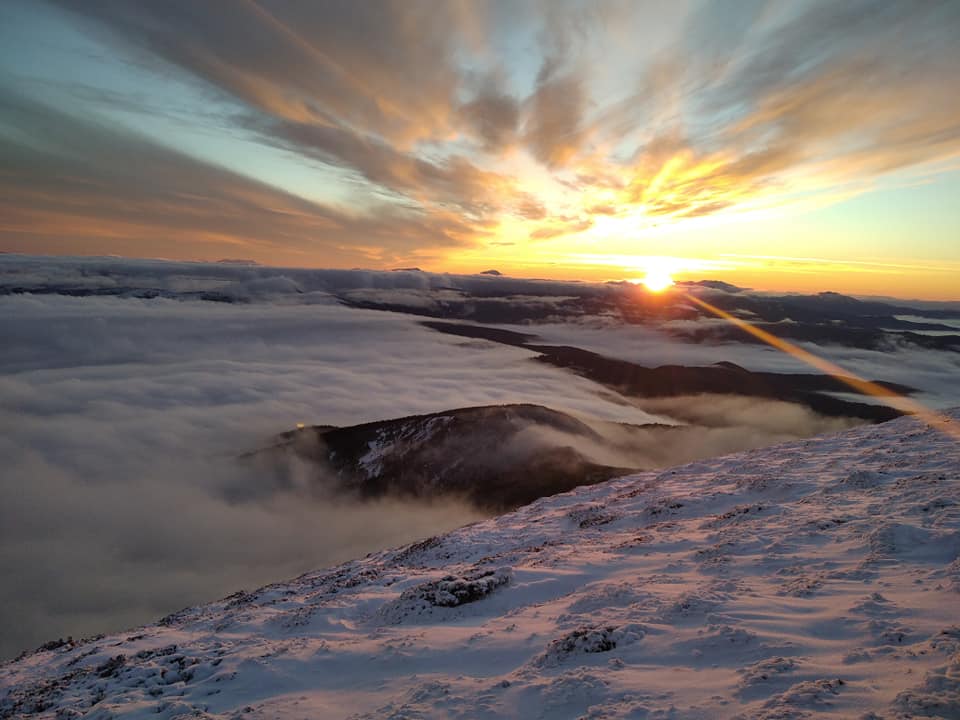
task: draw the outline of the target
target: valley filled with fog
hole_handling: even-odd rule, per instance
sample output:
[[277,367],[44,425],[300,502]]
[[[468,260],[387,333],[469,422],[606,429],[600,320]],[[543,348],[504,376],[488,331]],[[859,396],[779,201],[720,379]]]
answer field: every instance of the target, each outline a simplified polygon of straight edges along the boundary
[[[645,368],[672,365],[694,368],[734,362],[741,372],[812,373],[811,369],[771,348],[726,337],[693,339],[688,330],[716,328],[720,321],[690,313],[683,291],[732,303],[750,292],[699,285],[656,299],[634,286],[517,280],[493,275],[457,276],[402,272],[284,270],[244,265],[28,258],[0,257],[0,451],[4,459],[0,497],[0,571],[6,579],[0,597],[0,626],[0,659],[53,638],[107,632],[143,623],[184,607],[442,532],[491,515],[492,510],[456,493],[396,492],[397,485],[359,497],[316,483],[325,471],[308,463],[278,484],[264,466],[241,461],[244,455],[275,446],[278,436],[302,425],[342,427],[482,406],[529,405],[556,411],[559,424],[512,423],[502,443],[537,457],[568,450],[587,463],[613,468],[648,469],[845,429],[867,421],[843,410],[878,401],[848,393],[830,416],[772,390],[767,396],[679,394],[650,398],[542,360],[544,346],[569,346]],[[916,399],[936,408],[960,403],[955,381],[960,357],[946,330],[928,330],[940,345],[924,345],[922,329],[863,327],[861,347],[809,342],[803,346],[869,379],[909,385]],[[437,331],[422,324],[428,318],[528,334],[529,346]],[[915,324],[956,323],[960,307],[915,308]],[[816,298],[796,313],[811,328],[836,324]],[[476,438],[457,438],[467,448]]]

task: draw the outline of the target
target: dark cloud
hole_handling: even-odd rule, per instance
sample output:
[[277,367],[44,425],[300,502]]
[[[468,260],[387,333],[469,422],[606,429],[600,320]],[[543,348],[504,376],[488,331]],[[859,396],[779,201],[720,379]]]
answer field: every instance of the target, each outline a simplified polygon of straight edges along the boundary
[[524,137],[535,157],[549,167],[561,167],[570,163],[580,148],[583,138],[582,120],[588,98],[585,80],[577,72],[562,69],[556,59],[547,58],[540,70],[535,91],[528,101],[528,114],[524,130]]
[[487,88],[471,100],[460,107],[460,112],[472,132],[481,139],[487,150],[497,151],[512,144],[515,140],[520,114],[520,107],[516,98],[494,88]]

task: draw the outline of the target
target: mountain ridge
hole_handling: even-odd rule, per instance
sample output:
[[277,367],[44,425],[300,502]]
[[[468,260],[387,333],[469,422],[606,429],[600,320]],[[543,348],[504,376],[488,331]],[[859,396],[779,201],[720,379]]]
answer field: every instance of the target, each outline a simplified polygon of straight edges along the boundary
[[[282,433],[272,447],[247,455],[284,474],[289,458],[305,461],[312,469],[315,484],[364,499],[387,496],[436,499],[445,496],[459,497],[483,509],[500,512],[521,506],[538,498],[636,471],[636,466],[627,467],[592,461],[570,443],[586,443],[599,447],[609,445],[601,433],[570,414],[534,404],[507,404],[469,407],[357,424],[349,427],[311,426]],[[621,423],[597,423],[637,431],[668,431],[668,425],[635,426]],[[552,433],[552,442],[540,438],[537,434]],[[289,471],[303,473],[302,462]]]

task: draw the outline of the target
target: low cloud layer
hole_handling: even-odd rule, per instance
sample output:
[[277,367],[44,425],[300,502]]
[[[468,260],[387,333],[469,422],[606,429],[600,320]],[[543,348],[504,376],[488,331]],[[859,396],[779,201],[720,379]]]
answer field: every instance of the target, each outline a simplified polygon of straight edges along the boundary
[[518,449],[561,447],[572,447],[589,461],[603,465],[644,469],[662,468],[832,432],[837,432],[862,424],[863,420],[825,417],[797,404],[749,397],[698,395],[634,401],[639,408],[680,424],[676,429],[650,428],[634,428],[588,421],[600,438],[588,438],[537,426],[526,428],[513,439],[512,445]]
[[[262,446],[297,423],[348,424],[464,406],[523,401],[561,407],[593,417],[644,422],[651,415],[601,398],[589,382],[529,362],[527,351],[484,343],[465,343],[418,326],[412,318],[327,305],[230,305],[182,301],[24,295],[0,298],[0,398],[0,454],[5,458],[0,491],[0,571],[7,580],[0,591],[0,658],[52,638],[115,629],[150,620],[181,607],[449,529],[479,517],[475,510],[451,503],[347,505],[291,491],[266,495],[248,491],[262,479],[235,464],[237,454]],[[237,502],[236,497],[258,497],[255,502]]]
[[[0,573],[9,580],[0,587],[0,658],[53,638],[116,629],[151,620],[179,608],[446,530],[481,516],[461,503],[380,501],[362,505],[323,495],[304,485],[265,487],[265,478],[235,462],[238,454],[268,445],[275,435],[300,423],[346,425],[463,407],[528,402],[569,413],[595,427],[604,440],[597,442],[531,426],[513,438],[522,451],[570,445],[594,462],[621,467],[661,466],[844,428],[848,421],[823,419],[795,405],[740,398],[627,399],[568,372],[532,361],[526,349],[433,332],[404,314],[343,308],[330,292],[431,299],[455,287],[500,296],[516,292],[519,302],[548,302],[585,290],[577,283],[532,282],[494,276],[446,276],[415,272],[280,271],[268,268],[91,259],[71,261],[8,256],[0,264],[0,289],[76,292],[148,289],[180,294],[214,290],[241,303],[21,293],[0,297],[0,457]],[[516,327],[550,343],[574,345],[643,364],[737,362],[751,369],[802,370],[784,355],[756,346],[682,344],[651,328],[622,325],[605,316],[582,322]],[[954,353],[882,353],[828,348],[831,358],[865,375],[920,386],[933,405],[957,404]],[[618,430],[608,422],[641,424],[664,419],[691,425],[670,435]]]

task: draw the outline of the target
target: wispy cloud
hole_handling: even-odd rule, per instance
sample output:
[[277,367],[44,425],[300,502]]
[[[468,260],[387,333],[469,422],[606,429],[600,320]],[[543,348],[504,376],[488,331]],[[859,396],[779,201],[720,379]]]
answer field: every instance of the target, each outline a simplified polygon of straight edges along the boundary
[[67,254],[127,252],[158,257],[216,257],[224,255],[265,258],[292,264],[307,262],[326,255],[336,265],[391,263],[431,249],[456,244],[471,231],[469,223],[456,213],[384,206],[375,213],[356,213],[306,200],[266,184],[199,160],[118,128],[88,122],[0,88],[0,103],[6,123],[15,123],[20,130],[16,140],[0,132],[0,152],[5,170],[0,176],[0,228],[6,249],[28,252],[39,247]]

